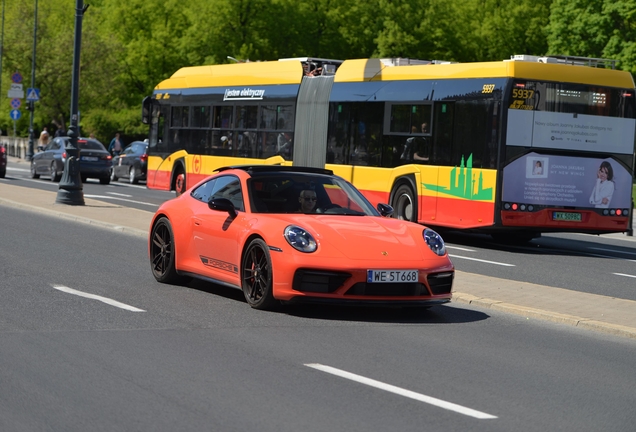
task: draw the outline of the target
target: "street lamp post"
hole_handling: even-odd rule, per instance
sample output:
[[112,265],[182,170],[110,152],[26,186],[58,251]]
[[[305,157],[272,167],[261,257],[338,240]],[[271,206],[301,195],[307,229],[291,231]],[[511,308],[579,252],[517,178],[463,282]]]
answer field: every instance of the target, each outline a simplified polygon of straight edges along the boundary
[[73,205],[84,205],[83,187],[80,176],[79,163],[79,157],[80,153],[77,142],[79,135],[79,110],[78,108],[79,90],[80,55],[81,45],[82,21],[83,15],[89,5],[84,6],[83,0],[76,0],[75,31],[74,57],[73,62],[72,82],[71,105],[71,123],[69,129],[70,144],[66,147],[67,158],[64,167],[64,172],[59,184],[59,188],[56,200],[56,203]]
[[[37,35],[37,22],[38,4],[38,0],[35,0],[34,7],[34,18],[33,41],[32,67],[31,84],[32,88],[35,88],[35,79]],[[33,128],[34,116],[34,110],[35,104],[31,102],[26,102],[29,104],[30,112],[29,134],[29,138],[26,156],[26,160],[29,161],[31,160],[34,154],[34,132]]]

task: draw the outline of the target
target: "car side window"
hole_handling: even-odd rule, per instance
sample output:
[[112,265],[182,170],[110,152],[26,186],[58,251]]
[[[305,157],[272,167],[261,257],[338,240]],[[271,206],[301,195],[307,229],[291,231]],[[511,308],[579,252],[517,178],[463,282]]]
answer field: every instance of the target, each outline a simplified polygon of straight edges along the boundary
[[206,203],[211,199],[218,198],[225,198],[230,200],[238,211],[244,211],[243,197],[240,180],[234,176],[222,176],[211,180],[199,186],[192,192],[191,196],[196,199]]
[[226,198],[232,202],[237,210],[244,212],[243,197],[240,180],[234,176],[226,176],[218,178],[218,179],[210,199],[219,198]]

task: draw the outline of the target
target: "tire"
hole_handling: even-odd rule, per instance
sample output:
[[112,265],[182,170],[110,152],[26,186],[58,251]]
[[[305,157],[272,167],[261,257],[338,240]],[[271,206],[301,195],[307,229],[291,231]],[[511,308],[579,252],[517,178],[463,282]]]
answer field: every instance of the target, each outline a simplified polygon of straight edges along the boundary
[[135,170],[134,166],[132,167],[130,167],[129,176],[129,180],[130,184],[138,184],[139,182],[135,174]]
[[253,308],[263,310],[270,310],[275,308],[279,303],[273,298],[273,272],[271,259],[267,245],[262,239],[258,238],[251,241],[245,251],[242,258],[241,279],[242,289],[247,303]]
[[0,170],[0,178],[5,178],[6,174],[6,170]]
[[161,217],[155,224],[152,229],[150,239],[150,262],[153,275],[158,282],[165,283],[176,283],[180,281],[180,277],[177,273],[175,265],[175,253],[174,236],[170,221],[165,217]]
[[31,162],[30,171],[30,176],[32,179],[36,179],[40,178],[40,175],[36,173],[36,168],[35,161],[33,161]]
[[176,170],[175,181],[175,192],[177,197],[183,194],[186,190],[186,178],[185,174],[182,170],[178,170],[177,172]]
[[105,185],[111,184],[110,183],[110,176],[107,177],[99,178],[100,184]]
[[86,183],[88,177],[84,175],[80,175],[81,181],[82,183]]
[[115,168],[113,167],[111,167],[111,171],[110,178],[113,182],[118,180],[118,178],[115,173]]
[[411,187],[405,184],[401,184],[397,189],[392,200],[392,206],[394,209],[393,217],[399,219],[413,222],[417,222],[418,218],[417,209],[417,201],[414,193]]
[[52,162],[51,167],[51,181],[54,182],[59,182],[60,180],[62,175],[58,173],[57,168],[56,162]]

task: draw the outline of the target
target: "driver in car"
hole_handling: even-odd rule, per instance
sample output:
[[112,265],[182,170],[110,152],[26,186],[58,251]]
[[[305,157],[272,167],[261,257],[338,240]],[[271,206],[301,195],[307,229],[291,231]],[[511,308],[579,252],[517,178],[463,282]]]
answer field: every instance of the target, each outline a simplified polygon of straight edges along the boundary
[[317,199],[316,192],[313,190],[309,190],[305,189],[300,192],[299,200],[300,206],[299,212],[304,213],[314,213],[316,205]]

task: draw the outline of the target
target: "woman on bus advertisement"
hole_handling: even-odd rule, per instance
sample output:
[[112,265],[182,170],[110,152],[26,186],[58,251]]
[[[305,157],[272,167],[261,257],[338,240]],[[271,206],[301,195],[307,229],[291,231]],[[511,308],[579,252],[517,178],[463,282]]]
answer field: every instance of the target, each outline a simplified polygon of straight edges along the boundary
[[590,204],[594,205],[597,208],[608,208],[614,192],[615,186],[613,180],[614,176],[612,167],[610,163],[604,160],[601,164],[597,173],[597,177],[595,185],[590,196]]

